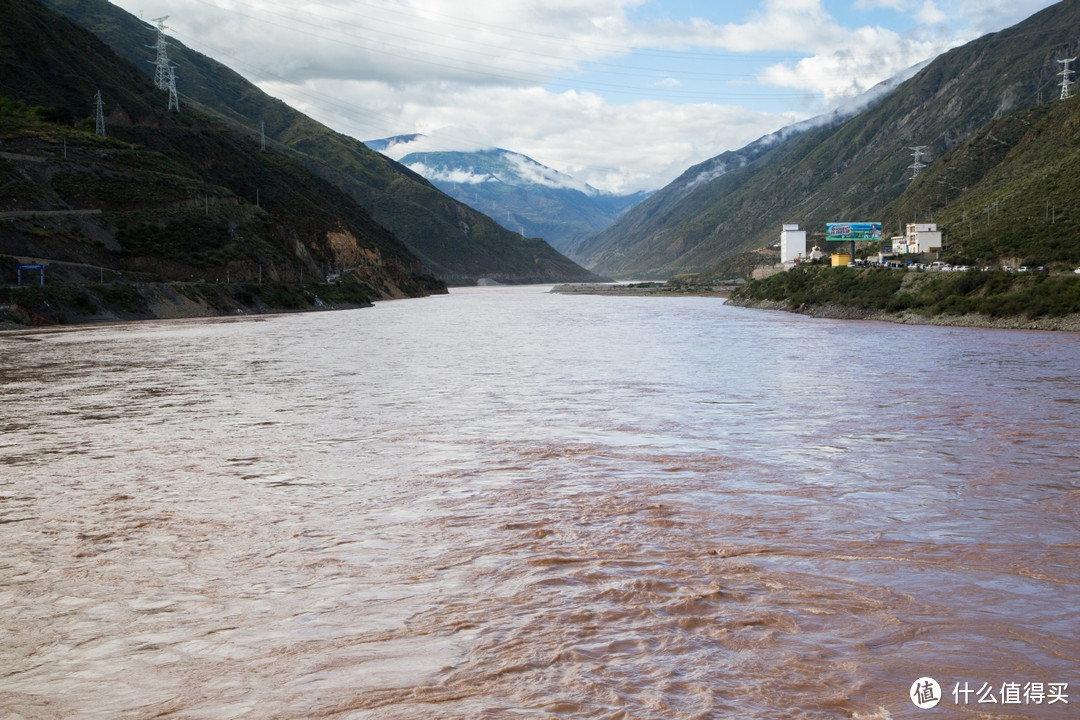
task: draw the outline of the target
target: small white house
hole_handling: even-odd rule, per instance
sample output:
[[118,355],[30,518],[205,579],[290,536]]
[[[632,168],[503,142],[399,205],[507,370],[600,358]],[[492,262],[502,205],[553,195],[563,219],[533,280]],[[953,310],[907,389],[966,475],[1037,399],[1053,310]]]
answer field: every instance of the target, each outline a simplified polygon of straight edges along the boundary
[[792,263],[805,257],[806,253],[806,231],[800,230],[798,224],[784,224],[780,242],[781,246],[781,263]]

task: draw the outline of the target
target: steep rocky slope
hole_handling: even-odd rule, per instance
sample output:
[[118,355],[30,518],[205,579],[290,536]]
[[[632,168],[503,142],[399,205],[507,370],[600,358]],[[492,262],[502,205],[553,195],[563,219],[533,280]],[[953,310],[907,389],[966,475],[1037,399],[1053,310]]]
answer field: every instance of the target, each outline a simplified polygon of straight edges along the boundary
[[[368,211],[378,224],[389,229],[424,261],[424,269],[451,283],[471,283],[483,276],[505,282],[546,282],[583,280],[593,276],[538,238],[527,238],[503,228],[483,214],[441,192],[422,177],[370,149],[357,140],[335,132],[262,91],[223,64],[170,40],[169,57],[178,67],[180,97],[186,107],[199,107],[258,144],[262,126],[273,149],[286,153],[339,189]],[[154,43],[155,28],[104,0],[41,0],[48,5],[100,36],[108,45],[148,76],[153,70],[153,51],[146,47]]]

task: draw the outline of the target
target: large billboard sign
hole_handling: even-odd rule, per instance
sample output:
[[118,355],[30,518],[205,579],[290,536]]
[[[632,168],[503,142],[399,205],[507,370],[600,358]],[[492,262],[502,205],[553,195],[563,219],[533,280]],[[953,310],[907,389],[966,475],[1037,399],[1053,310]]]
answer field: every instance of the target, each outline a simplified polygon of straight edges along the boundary
[[827,241],[876,240],[881,240],[882,232],[882,226],[880,222],[836,222],[827,224]]

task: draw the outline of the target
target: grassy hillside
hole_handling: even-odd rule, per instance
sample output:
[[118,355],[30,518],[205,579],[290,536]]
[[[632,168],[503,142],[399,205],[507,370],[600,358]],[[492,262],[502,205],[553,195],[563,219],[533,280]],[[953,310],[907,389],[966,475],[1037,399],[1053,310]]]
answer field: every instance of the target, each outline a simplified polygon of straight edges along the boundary
[[979,130],[972,139],[947,154],[924,171],[908,190],[882,213],[887,225],[905,221],[936,221],[942,229],[946,261],[969,265],[1058,266],[1068,270],[1080,264],[1080,97],[1053,101],[996,119]]
[[[975,268],[966,272],[934,272],[805,266],[745,285],[734,293],[730,302],[740,305],[778,308],[829,316],[948,321],[974,318],[979,323],[1080,329],[1080,277],[1072,271],[1080,262],[1080,97],[1051,101],[992,120],[926,170],[883,213],[886,227],[906,221],[935,221],[943,231],[944,248],[940,256],[946,262]],[[1004,265],[1046,269],[1024,273],[1004,272],[998,268]]]
[[[348,304],[386,296],[417,295],[445,289],[435,278],[419,274],[420,260],[344,193],[281,153],[262,153],[249,139],[190,109],[179,115],[167,112],[167,98],[141,73],[93,36],[33,0],[12,0],[0,6],[0,253],[7,256],[2,272],[5,281],[15,281],[15,263],[48,261],[50,283],[181,281],[189,283],[317,281],[332,273],[351,272]],[[107,108],[106,137],[94,133],[93,100],[99,90]],[[265,307],[298,307],[306,301],[281,295],[276,306],[266,287]],[[345,291],[322,288],[323,295],[340,295]],[[93,309],[89,301],[80,303],[83,311]],[[37,296],[23,290],[27,303]]]
[[804,132],[745,158],[731,153],[729,171],[718,176],[712,161],[693,169],[594,239],[585,262],[599,272],[619,276],[668,276],[680,272],[709,270],[729,257],[774,242],[783,222],[798,222],[812,231],[833,220],[881,220],[884,209],[907,189],[910,176],[910,146],[924,145],[931,164],[970,138],[989,121],[1017,110],[1032,107],[1055,96],[1059,58],[1075,56],[1078,40],[1075,29],[1080,22],[1080,0],[1066,0],[1013,27],[944,54],[873,107],[850,120]]
[[[356,140],[335,132],[266,94],[226,66],[174,42],[169,47],[170,59],[179,66],[181,103],[186,107],[200,107],[257,144],[261,122],[274,149],[285,152],[350,196],[356,202],[365,208],[379,224],[389,229],[423,260],[426,269],[449,281],[466,283],[485,276],[506,282],[542,282],[584,280],[593,276],[537,238],[526,238],[505,229],[486,216],[442,193],[420,176],[368,148]],[[153,71],[151,50],[155,29],[105,0],[43,0],[46,4],[93,31],[148,76]]]

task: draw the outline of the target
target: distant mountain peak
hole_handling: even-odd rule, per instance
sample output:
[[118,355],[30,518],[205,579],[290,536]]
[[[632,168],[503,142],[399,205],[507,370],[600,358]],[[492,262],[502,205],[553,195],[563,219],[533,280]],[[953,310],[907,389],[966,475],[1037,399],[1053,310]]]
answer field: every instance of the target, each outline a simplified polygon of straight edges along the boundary
[[562,172],[546,166],[522,154],[506,150],[500,150],[504,159],[509,162],[518,177],[527,182],[558,189],[576,190],[590,196],[596,196],[601,194],[599,190]]
[[[408,134],[364,142],[368,147],[394,158],[430,181],[472,185],[493,182],[498,182],[514,187],[539,186],[563,190],[575,190],[591,197],[605,194],[586,183],[545,165],[521,153],[497,147],[467,151],[449,150],[420,150],[426,143],[424,134]],[[410,145],[420,146],[414,151],[409,150]]]
[[[571,176],[547,166],[521,153],[501,148],[488,148],[468,151],[420,150],[434,144],[420,135],[401,135],[396,137],[366,142],[368,146],[393,158],[455,198],[487,214],[508,228],[531,236],[542,237],[559,250],[573,257],[574,249],[582,240],[608,226],[649,194],[617,195],[605,193]],[[411,144],[417,152],[406,152]]]

